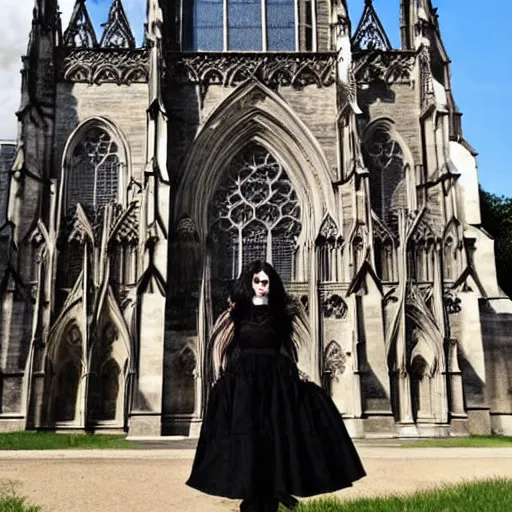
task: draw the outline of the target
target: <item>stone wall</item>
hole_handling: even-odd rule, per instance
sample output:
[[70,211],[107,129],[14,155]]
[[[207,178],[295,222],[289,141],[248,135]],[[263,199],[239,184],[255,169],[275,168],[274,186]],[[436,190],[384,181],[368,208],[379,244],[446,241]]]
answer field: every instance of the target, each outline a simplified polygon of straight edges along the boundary
[[59,176],[62,164],[63,152],[69,137],[75,128],[81,123],[91,117],[106,117],[115,124],[126,138],[131,158],[133,177],[138,181],[142,180],[145,161],[146,131],[146,113],[148,98],[148,88],[146,84],[132,84],[128,86],[107,83],[99,85],[61,83],[57,84],[57,109],[55,135],[54,170],[55,176]]

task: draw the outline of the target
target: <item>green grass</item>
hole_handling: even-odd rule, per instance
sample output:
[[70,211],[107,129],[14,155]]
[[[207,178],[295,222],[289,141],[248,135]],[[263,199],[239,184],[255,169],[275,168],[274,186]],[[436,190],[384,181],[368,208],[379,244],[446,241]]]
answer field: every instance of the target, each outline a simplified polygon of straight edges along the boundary
[[119,435],[79,434],[62,434],[42,432],[24,431],[22,432],[12,432],[0,434],[0,450],[38,450],[61,449],[107,449],[134,448],[134,444],[125,440],[125,436]]
[[442,447],[451,448],[452,447],[508,447],[512,448],[512,437],[498,436],[469,436],[471,437],[451,438],[429,439],[408,443],[404,443],[403,446],[407,448]]
[[15,490],[16,486],[14,482],[10,481],[0,482],[0,512],[41,512],[41,508],[37,506],[28,505],[26,498],[18,496]]
[[[311,500],[300,504],[295,512],[510,512],[512,508],[512,480],[499,479],[479,482],[470,482],[452,487],[446,487],[440,490],[424,492],[408,496],[394,496],[386,498],[368,498],[351,501],[344,501],[331,497]],[[286,509],[281,508],[279,512],[285,512]]]
[[0,498],[0,512],[42,512],[40,507],[28,505],[25,498],[14,496],[4,496]]

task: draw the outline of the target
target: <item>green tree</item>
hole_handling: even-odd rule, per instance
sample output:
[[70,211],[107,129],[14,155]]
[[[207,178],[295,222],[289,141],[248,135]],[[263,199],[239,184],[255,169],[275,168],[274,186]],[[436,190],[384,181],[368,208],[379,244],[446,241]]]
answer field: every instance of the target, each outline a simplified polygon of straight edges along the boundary
[[480,200],[482,223],[482,227],[495,239],[495,251],[498,283],[505,293],[512,298],[512,197],[498,196],[485,191],[480,188]]

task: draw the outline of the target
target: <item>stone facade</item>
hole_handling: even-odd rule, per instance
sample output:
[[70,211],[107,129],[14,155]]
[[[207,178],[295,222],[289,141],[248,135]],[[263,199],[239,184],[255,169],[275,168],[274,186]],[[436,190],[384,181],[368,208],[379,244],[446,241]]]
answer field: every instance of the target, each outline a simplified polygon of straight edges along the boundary
[[[198,434],[207,389],[205,347],[217,314],[226,306],[227,290],[243,264],[258,256],[274,263],[291,294],[301,301],[310,318],[311,337],[300,355],[301,367],[330,392],[353,436],[441,436],[512,431],[512,399],[508,377],[512,303],[497,286],[492,239],[480,228],[476,153],[465,140],[450,84],[450,64],[439,32],[438,17],[429,0],[401,0],[402,48],[393,50],[370,0],[354,32],[343,0],[291,0],[281,3],[273,24],[266,21],[277,5],[265,2],[260,25],[247,29],[247,40],[260,33],[253,48],[236,47],[237,27],[224,20],[206,40],[221,47],[201,49],[201,0],[181,9],[179,1],[148,0],[145,46],[137,48],[120,0],[114,0],[102,37],[96,35],[83,0],[77,0],[69,27],[62,33],[55,0],[37,1],[28,52],[23,61],[19,135],[16,158],[11,166],[9,202],[4,227],[5,262],[1,284],[0,429],[126,430],[131,435]],[[275,22],[283,35],[276,39]]]

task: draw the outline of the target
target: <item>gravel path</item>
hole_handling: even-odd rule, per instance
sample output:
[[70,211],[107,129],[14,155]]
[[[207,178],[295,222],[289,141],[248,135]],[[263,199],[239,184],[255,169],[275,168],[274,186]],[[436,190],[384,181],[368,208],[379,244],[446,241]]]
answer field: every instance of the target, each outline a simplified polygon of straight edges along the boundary
[[[190,471],[194,450],[186,449],[177,450],[161,449],[155,450],[139,449],[131,450],[9,452],[0,452],[0,485],[14,485],[18,493],[27,496],[31,503],[42,505],[44,512],[165,512],[169,511],[190,512],[237,512],[239,502],[206,496],[184,485]],[[361,446],[359,450],[368,475],[352,488],[338,493],[343,498],[380,495],[399,492],[407,493],[471,479],[481,479],[498,476],[512,478],[512,448],[488,449],[484,448],[446,449],[429,448],[419,449]]]

